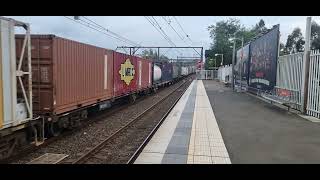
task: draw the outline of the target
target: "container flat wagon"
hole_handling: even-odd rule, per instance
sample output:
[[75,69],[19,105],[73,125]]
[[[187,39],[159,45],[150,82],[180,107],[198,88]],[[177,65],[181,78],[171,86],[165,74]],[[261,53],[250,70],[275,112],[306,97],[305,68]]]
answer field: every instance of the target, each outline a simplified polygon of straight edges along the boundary
[[[100,110],[109,107],[114,100],[122,97],[131,95],[135,97],[136,94],[146,90],[152,86],[151,78],[152,66],[152,62],[148,60],[90,45],[51,35],[31,35],[32,55],[33,91],[33,102],[34,112],[39,115],[44,116],[50,123],[49,129],[52,135],[56,135],[61,133],[56,129],[73,127],[78,125],[78,121],[87,118],[88,108],[94,105],[100,106]],[[16,43],[21,44],[24,39],[20,36],[16,36]],[[20,46],[16,47],[18,52]]]
[[[19,66],[16,62],[20,59],[28,59],[29,64],[24,62],[21,65],[23,70],[30,67],[29,74],[33,74],[31,79],[24,78],[21,82],[26,88],[30,88],[30,102],[31,106],[27,108],[27,101],[16,102],[19,117],[24,117],[30,114],[31,118],[21,122],[17,128],[15,123],[10,126],[6,121],[0,121],[0,151],[4,155],[0,155],[0,160],[9,156],[16,145],[17,138],[20,142],[29,143],[35,141],[38,146],[37,136],[41,135],[42,138],[40,144],[46,138],[59,135],[63,129],[71,129],[79,126],[81,120],[86,119],[90,110],[102,110],[111,107],[114,101],[128,98],[134,101],[137,96],[147,94],[161,86],[169,85],[181,77],[181,67],[168,62],[164,62],[156,65],[154,62],[146,59],[117,52],[107,49],[67,39],[53,35],[31,35],[27,37],[30,51],[23,49],[26,45],[26,36],[11,33],[10,37],[16,52],[9,51],[17,55],[7,57],[15,57],[16,61],[1,56],[0,76],[11,82],[18,82],[16,81],[11,81],[10,73],[4,73],[11,68],[2,62],[7,62],[11,61]],[[22,88],[17,86],[17,94],[20,98],[25,93]],[[0,110],[5,109],[4,103],[7,103],[7,99],[0,99]],[[0,92],[1,94],[5,94],[8,88],[4,85],[9,81],[1,81],[0,86],[4,87],[5,92]],[[13,141],[8,148],[5,141]],[[7,114],[0,111],[3,116]],[[33,119],[38,116],[37,120]],[[2,52],[1,45],[0,50]]]

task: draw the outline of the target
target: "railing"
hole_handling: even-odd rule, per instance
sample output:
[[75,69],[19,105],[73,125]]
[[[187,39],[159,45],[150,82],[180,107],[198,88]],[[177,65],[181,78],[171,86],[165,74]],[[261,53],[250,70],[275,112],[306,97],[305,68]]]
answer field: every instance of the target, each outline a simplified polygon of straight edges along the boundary
[[307,114],[315,117],[320,118],[320,51],[318,50],[313,50],[315,51],[311,51],[310,58],[309,80],[308,89],[308,95],[307,110]]
[[219,67],[218,72],[218,80],[222,82],[229,83],[231,82],[232,72],[232,66],[230,65],[224,65],[226,66]]
[[[295,109],[300,110],[301,108],[302,103],[301,92],[302,78],[303,60],[304,52],[298,53],[278,57],[277,74],[277,78],[275,91],[280,89],[284,92],[286,91],[291,93],[291,97],[281,97],[285,99],[291,98],[290,99],[291,103],[290,106]],[[278,94],[277,97],[275,98],[279,98]]]
[[266,99],[272,101],[270,102],[275,102],[284,105],[289,107],[287,108],[293,108],[294,106],[292,105],[297,105],[298,103],[301,92],[297,90],[286,89],[278,87],[275,87],[274,89],[270,91],[266,91],[262,93],[261,94],[262,97]]
[[217,70],[197,70],[196,73],[197,79],[202,80],[213,80],[217,78]]

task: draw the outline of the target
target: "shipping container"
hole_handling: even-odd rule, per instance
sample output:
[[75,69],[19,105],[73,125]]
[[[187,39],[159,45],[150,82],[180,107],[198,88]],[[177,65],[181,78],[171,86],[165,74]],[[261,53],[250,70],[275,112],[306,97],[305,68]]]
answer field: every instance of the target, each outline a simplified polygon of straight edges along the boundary
[[[32,98],[31,89],[26,86],[32,82],[30,74],[31,74],[31,61],[29,51],[31,47],[29,44],[29,34],[26,32],[30,30],[28,24],[11,19],[0,17],[0,131],[0,137],[7,133],[9,134],[25,126],[30,121],[34,121],[31,101],[32,103]],[[15,40],[15,28],[20,27],[25,34],[21,34],[21,37],[26,39],[25,44],[21,44],[20,51],[15,51],[16,47]],[[21,60],[16,58],[22,53],[22,48],[24,51],[24,56]],[[2,129],[7,129],[7,131],[2,131]],[[3,152],[1,148],[0,146],[0,152]],[[0,153],[0,160],[2,156]],[[4,142],[0,142],[1,145]],[[19,83],[22,82],[22,85]]]
[[257,91],[258,90],[272,90],[276,84],[277,64],[279,41],[280,33],[279,29],[279,25],[275,25],[270,31],[258,38],[251,42],[250,47],[250,59],[249,82],[249,86],[250,86],[249,90]]
[[157,82],[161,80],[161,76],[162,74],[161,69],[158,65],[154,65],[153,68],[153,82]]
[[181,63],[179,62],[174,62],[172,63],[173,65],[173,78],[177,78],[181,77]]
[[175,63],[172,64],[173,68],[173,78],[175,79],[179,77],[179,69],[180,67]]
[[138,57],[137,58],[139,72],[138,75],[138,90],[143,90],[148,88],[152,86],[152,61]]
[[137,91],[138,87],[138,83],[139,69],[137,61],[137,57],[117,52],[114,52],[114,75],[113,73],[114,79],[114,94],[117,98],[118,97],[124,96]]
[[173,68],[172,63],[166,62],[156,62],[155,64],[160,67],[161,71],[161,77],[160,81],[163,82],[168,82],[173,80]]
[[188,67],[186,66],[182,66],[181,69],[181,75],[184,76],[188,75]]
[[[85,106],[92,105],[98,102],[113,98],[113,52],[102,48],[51,35],[31,35],[31,42],[33,89],[33,108],[36,113],[50,116],[68,112]],[[21,36],[16,36],[17,51],[19,51],[23,40]]]

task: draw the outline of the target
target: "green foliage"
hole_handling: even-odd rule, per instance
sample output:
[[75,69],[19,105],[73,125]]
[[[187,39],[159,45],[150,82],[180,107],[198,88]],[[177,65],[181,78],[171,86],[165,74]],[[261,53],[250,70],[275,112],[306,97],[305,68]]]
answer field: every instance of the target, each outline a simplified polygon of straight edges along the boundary
[[311,27],[311,37],[312,41],[311,45],[311,49],[320,49],[320,27],[317,23],[313,21]]
[[[210,36],[213,41],[210,48],[210,53],[209,51],[207,59],[217,59],[217,66],[220,66],[221,60],[221,56],[215,57],[215,54],[219,53],[220,54],[224,54],[224,65],[233,63],[232,62],[233,42],[229,41],[230,38],[234,37],[235,32],[237,38],[244,38],[244,46],[247,43],[260,33],[267,30],[264,22],[262,19],[252,28],[247,28],[240,24],[240,20],[231,18],[226,21],[220,21],[215,24],[208,27],[208,29]],[[236,49],[239,49],[241,46],[241,40],[236,40]],[[210,68],[210,61],[206,61],[206,68]]]
[[[240,29],[240,24],[239,20],[235,19],[228,19],[230,20],[217,22],[216,25],[212,25],[208,27],[209,33],[210,31],[210,36],[213,40],[213,42],[211,45],[211,52],[209,57],[212,59],[216,57],[213,56],[217,53],[222,54],[224,54],[224,64],[230,64],[232,61],[232,49],[230,46],[234,45],[229,40],[233,35],[234,33]],[[223,57],[219,56],[218,55],[217,60],[219,60]]]
[[[301,29],[297,27],[293,31],[290,35],[288,35],[287,41],[285,47],[284,46],[282,53],[280,50],[280,55],[283,55],[292,53],[301,52],[304,50],[304,46],[305,42],[303,39],[303,36],[301,32]],[[314,20],[311,25],[311,49],[320,49],[320,27]]]
[[257,35],[264,32],[264,31],[269,30],[265,27],[265,23],[263,19],[261,19],[255,26],[251,31],[256,35]]
[[213,69],[215,67],[219,67],[221,62],[221,60],[218,61],[217,59],[207,59],[205,62],[205,69]]
[[281,56],[289,53],[286,52],[286,50],[285,45],[282,43],[280,43],[280,50],[279,55]]
[[[220,66],[221,60],[221,56],[215,57],[215,53],[224,54],[224,65],[232,63],[232,50],[233,42],[230,42],[228,39],[234,36],[234,33],[237,32],[236,35],[237,38],[244,38],[244,45],[250,41],[256,36],[265,31],[268,30],[263,19],[260,20],[256,25],[251,28],[247,28],[240,24],[240,21],[237,19],[232,19],[232,18],[226,21],[220,21],[215,24],[208,27],[211,39],[213,40],[209,51],[208,52],[207,58],[205,66],[207,68],[214,66],[208,59],[217,59],[217,66]],[[287,40],[285,44],[280,43],[280,55],[282,55],[299,52],[304,52],[304,47],[305,41],[301,32],[301,29],[297,27],[288,36]],[[320,49],[320,25],[313,21],[311,27],[311,49]],[[239,49],[241,46],[241,41],[237,39],[236,44],[236,49]]]
[[303,52],[304,48],[305,41],[303,39],[302,32],[301,34],[301,29],[297,27],[293,31],[290,35],[288,35],[287,41],[285,47],[285,53],[292,53]]

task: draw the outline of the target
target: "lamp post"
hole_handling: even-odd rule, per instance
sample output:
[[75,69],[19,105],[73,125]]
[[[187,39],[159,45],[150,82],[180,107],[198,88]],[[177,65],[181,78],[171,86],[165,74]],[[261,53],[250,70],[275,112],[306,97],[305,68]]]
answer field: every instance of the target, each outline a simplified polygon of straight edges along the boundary
[[215,54],[215,58],[216,57],[219,55],[221,55],[222,56],[221,67],[223,64],[223,54]]
[[240,64],[240,93],[242,90],[242,76],[243,64],[242,59],[243,61],[243,45],[244,41],[242,37],[241,41],[242,41],[241,49]]
[[236,38],[235,35],[237,33],[234,33],[234,37],[229,39],[229,41],[233,41],[233,52],[232,67],[232,86],[234,91],[235,82],[234,84],[235,79],[234,78],[234,73],[235,57],[235,52],[236,54],[235,50],[236,40],[242,40],[241,41],[242,43],[241,47],[241,51],[240,66],[240,93],[242,90],[242,67],[243,69],[242,65],[242,61],[241,63],[243,56],[243,48],[244,40],[243,36],[241,39],[240,38]]

